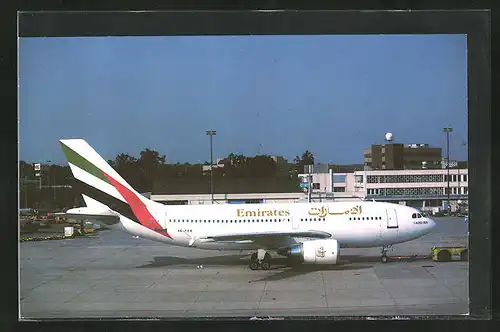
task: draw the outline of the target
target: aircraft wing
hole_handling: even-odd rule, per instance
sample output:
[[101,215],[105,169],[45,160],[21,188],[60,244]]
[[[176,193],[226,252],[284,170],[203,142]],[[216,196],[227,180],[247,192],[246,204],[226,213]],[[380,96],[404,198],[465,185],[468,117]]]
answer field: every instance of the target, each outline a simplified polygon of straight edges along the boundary
[[274,231],[266,232],[243,233],[224,235],[220,235],[208,236],[201,238],[218,242],[221,241],[244,241],[248,240],[256,242],[259,242],[259,240],[271,240],[279,238],[284,238],[288,237],[293,238],[330,238],[331,234],[326,232],[320,231],[310,230],[308,231],[301,231],[279,232],[272,232]]

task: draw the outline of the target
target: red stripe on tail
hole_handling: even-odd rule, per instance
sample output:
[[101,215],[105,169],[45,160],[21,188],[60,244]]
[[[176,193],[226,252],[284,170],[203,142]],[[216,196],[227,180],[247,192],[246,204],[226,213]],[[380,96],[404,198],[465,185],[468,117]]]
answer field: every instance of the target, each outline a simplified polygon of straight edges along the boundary
[[154,231],[171,239],[173,238],[168,234],[166,229],[164,230],[155,218],[150,213],[145,205],[134,193],[107,174],[108,173],[103,172],[104,174],[112,184],[119,192],[130,206],[134,214],[142,225]]

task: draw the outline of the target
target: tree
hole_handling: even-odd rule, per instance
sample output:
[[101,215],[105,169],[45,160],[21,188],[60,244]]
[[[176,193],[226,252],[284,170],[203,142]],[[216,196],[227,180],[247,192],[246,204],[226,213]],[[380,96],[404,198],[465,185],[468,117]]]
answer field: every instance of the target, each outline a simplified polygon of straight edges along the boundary
[[140,157],[137,163],[144,182],[142,191],[151,191],[153,187],[154,182],[159,172],[158,171],[161,165],[164,165],[166,161],[165,155],[160,155],[157,151],[146,148],[146,149],[140,152]]
[[232,153],[228,155],[228,159],[231,161],[231,165],[236,168],[242,168],[244,167],[247,160],[247,156],[246,158],[243,154],[236,154]]
[[309,165],[314,165],[314,157],[313,153],[307,150],[302,154],[302,157],[297,156],[294,160],[295,164],[296,164],[296,168],[299,173],[303,173],[304,171],[304,166]]
[[141,192],[145,186],[143,176],[140,172],[137,158],[136,158],[124,153],[120,153],[122,154],[117,155],[114,161],[110,160],[108,162],[115,170],[118,173],[134,188]]
[[136,158],[124,153],[122,153],[118,155],[117,156],[114,161],[110,161],[112,162],[112,166],[116,169],[119,174],[120,170],[125,168],[137,162]]
[[267,177],[274,176],[277,168],[274,159],[267,155],[258,155],[252,158],[247,158],[248,164],[248,174],[252,177]]
[[248,169],[249,159],[251,159],[246,157],[242,154],[240,154],[230,153],[227,159],[230,161],[228,165],[225,165],[225,170],[227,175],[231,177],[243,177],[247,175]]

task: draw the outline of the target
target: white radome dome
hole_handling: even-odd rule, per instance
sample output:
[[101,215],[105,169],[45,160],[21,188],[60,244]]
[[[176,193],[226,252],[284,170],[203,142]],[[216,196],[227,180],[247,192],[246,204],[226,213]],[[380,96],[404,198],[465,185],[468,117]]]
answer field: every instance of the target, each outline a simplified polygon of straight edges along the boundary
[[391,141],[393,137],[392,133],[386,133],[385,137],[387,141]]

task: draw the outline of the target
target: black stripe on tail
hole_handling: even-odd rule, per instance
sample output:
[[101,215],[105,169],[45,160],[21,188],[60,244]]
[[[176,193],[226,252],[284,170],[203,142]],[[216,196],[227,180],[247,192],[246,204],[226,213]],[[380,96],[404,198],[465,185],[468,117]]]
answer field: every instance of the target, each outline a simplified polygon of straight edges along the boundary
[[107,206],[112,210],[137,223],[140,224],[140,222],[133,212],[131,208],[127,203],[120,200],[111,195],[108,194],[77,179],[73,179],[72,186],[75,191],[79,194],[83,194]]

